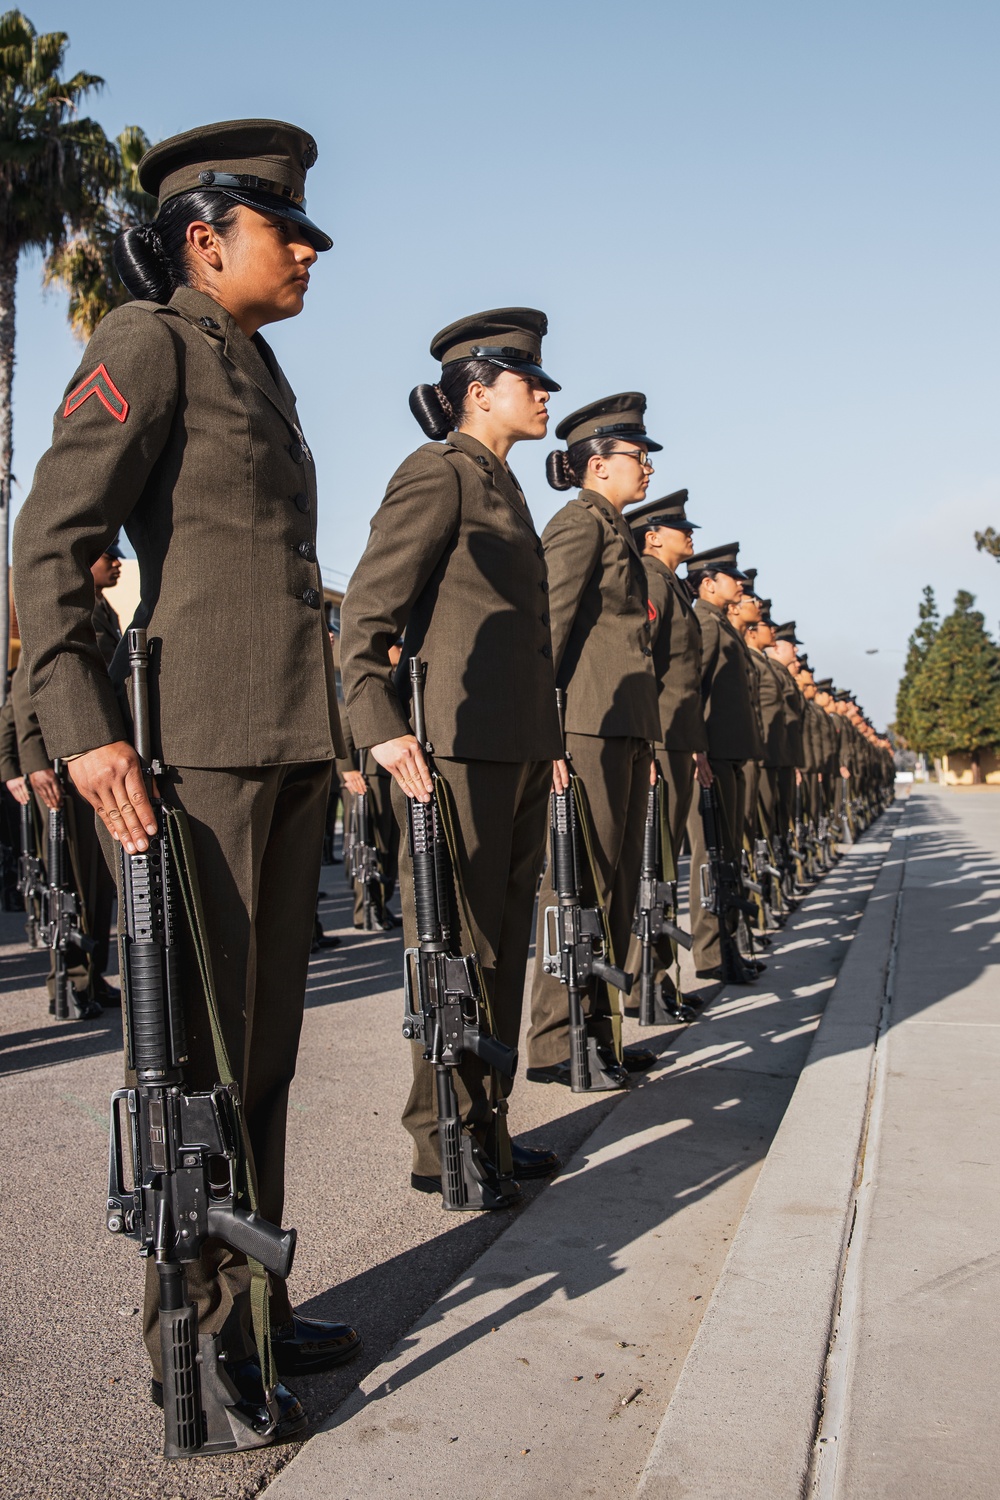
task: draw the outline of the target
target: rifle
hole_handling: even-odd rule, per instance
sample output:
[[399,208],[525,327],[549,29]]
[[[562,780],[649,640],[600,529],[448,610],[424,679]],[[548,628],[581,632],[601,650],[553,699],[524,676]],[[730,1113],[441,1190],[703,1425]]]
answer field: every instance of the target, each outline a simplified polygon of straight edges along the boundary
[[19,806],[21,851],[18,866],[18,887],[24,902],[24,906],[27,917],[26,930],[28,942],[32,948],[39,947],[42,904],[47,886],[47,877],[44,865],[37,852],[33,806],[30,801]]
[[[404,953],[404,1038],[424,1044],[423,1058],[435,1068],[443,1208],[457,1211],[499,1207],[517,1197],[517,1186],[510,1174],[499,1170],[475,1138],[463,1130],[453,1075],[469,1052],[499,1075],[512,1079],[517,1065],[517,1051],[494,1036],[479,960],[475,952],[462,954],[456,908],[458,877],[453,848],[449,841],[450,805],[446,786],[431,762],[432,796],[428,804],[407,798],[408,837],[412,865],[417,945]],[[428,759],[434,753],[426,734],[423,693],[425,668],[418,656],[409,662],[414,734]]]
[[[363,794],[353,794],[349,817],[349,830],[345,859],[352,883],[360,882],[363,889],[364,930],[370,931],[374,928],[373,914],[381,924],[383,901],[383,887],[378,852],[374,842],[371,825],[371,811],[367,789]],[[363,752],[358,752],[358,769],[360,773],[363,763]]]
[[[60,1020],[69,1017],[69,956],[72,950],[85,954],[93,950],[94,944],[83,929],[80,900],[72,880],[66,831],[66,787],[63,763],[57,758],[52,766],[62,794],[59,807],[47,810],[46,882],[41,892],[38,932],[41,946],[51,949],[53,964],[53,998],[50,1004],[50,1013]],[[79,1018],[100,1012],[100,1007],[92,1007],[86,1000],[82,1006],[74,1001],[74,1009]]]
[[[775,920],[783,905],[783,873],[776,863],[769,840],[766,833],[754,840],[753,853],[754,869],[761,888],[764,924],[769,927],[779,925]],[[762,804],[759,809],[759,821],[762,828],[766,827]]]
[[[713,787],[700,787],[700,812],[703,823],[707,857],[699,872],[702,907],[718,919],[720,934],[720,964],[724,983],[750,983],[751,975],[738,949],[737,933],[744,918],[755,914],[755,908],[743,895],[739,862],[725,857],[721,830],[720,809]],[[752,941],[746,928],[746,936],[752,952]]]
[[842,831],[842,842],[847,845],[853,845],[855,841],[855,817],[851,792],[852,777],[842,778],[842,815],[841,819]]
[[[675,879],[663,880],[664,848],[662,814],[663,779],[657,764],[655,782],[649,786],[644,832],[642,860],[636,910],[632,931],[641,943],[641,955],[638,1023],[642,1028],[664,1023],[665,1019],[691,1021],[696,1013],[684,1004],[680,994],[671,1008],[663,999],[664,1016],[657,1017],[657,990],[654,977],[655,939],[665,934],[673,945],[679,944],[687,949],[692,947],[694,938],[676,925],[677,887]],[[673,873],[672,850],[669,870]]]
[[[592,978],[629,994],[633,978],[609,961],[610,944],[603,905],[584,906],[579,841],[582,786],[572,769],[566,790],[550,794],[550,853],[553,886],[558,904],[544,909],[543,970],[566,986],[569,1020],[571,1085],[572,1092],[599,1091],[623,1087],[625,1073],[617,1059],[612,1065],[601,1054],[596,1038],[590,1035],[583,1006],[583,989]],[[555,690],[561,727],[564,723],[565,691]]]
[[[198,1260],[209,1236],[246,1255],[254,1278],[267,1271],[284,1279],[291,1269],[297,1232],[278,1228],[260,1217],[253,1203],[237,1085],[229,1078],[204,1091],[186,1091],[183,1073],[187,1052],[177,924],[187,911],[213,1026],[221,1035],[199,916],[200,906],[186,848],[186,830],[155,796],[152,777],[163,769],[152,759],[146,682],[148,658],[144,629],[128,630],[136,748],[159,825],[145,852],[129,855],[118,845],[118,883],[123,919],[120,955],[127,1066],[135,1072],[136,1085],[112,1093],[106,1227],[138,1240],[141,1255],[154,1258],[159,1281],[165,1457],[173,1459],[255,1448],[272,1442],[277,1422],[255,1429],[224,1366],[219,1335],[199,1334],[197,1307],[187,1299],[185,1267]],[[271,1362],[269,1326],[258,1330],[263,1381],[269,1402],[276,1382]],[[222,1044],[216,1044],[220,1073],[230,1073]],[[127,1122],[130,1171],[126,1175],[123,1113]]]

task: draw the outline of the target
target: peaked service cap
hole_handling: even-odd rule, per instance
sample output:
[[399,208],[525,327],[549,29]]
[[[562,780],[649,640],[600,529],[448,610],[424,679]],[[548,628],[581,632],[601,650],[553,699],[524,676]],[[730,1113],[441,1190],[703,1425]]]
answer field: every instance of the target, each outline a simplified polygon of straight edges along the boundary
[[681,489],[657,500],[645,501],[623,512],[623,517],[638,540],[649,530],[661,526],[690,532],[700,527],[686,517],[687,489]]
[[776,639],[787,641],[794,645],[797,645],[802,643],[795,633],[796,622],[792,620],[776,626]]
[[251,119],[220,122],[201,126],[159,142],[147,151],[139,164],[138,175],[143,190],[158,198],[160,207],[178,194],[191,190],[218,190],[233,200],[257,210],[288,219],[300,227],[317,251],[329,250],[334,242],[307,217],[304,193],[306,173],[317,159],[318,149],[312,136],[297,126],[282,121]]
[[737,562],[740,543],[736,542],[704,550],[686,559],[688,575],[706,570],[711,570],[728,574],[741,581],[749,581],[747,575],[738,569]]
[[634,443],[649,451],[661,451],[663,447],[648,436],[645,426],[646,396],[640,392],[624,392],[594,401],[570,414],[558,424],[555,435],[569,447],[578,442],[595,437],[611,437]]
[[519,374],[534,376],[548,391],[559,391],[561,387],[541,367],[541,342],[548,329],[548,322],[545,313],[533,308],[507,308],[487,311],[465,317],[449,325],[433,337],[430,347],[431,356],[445,365],[463,359],[479,359]]

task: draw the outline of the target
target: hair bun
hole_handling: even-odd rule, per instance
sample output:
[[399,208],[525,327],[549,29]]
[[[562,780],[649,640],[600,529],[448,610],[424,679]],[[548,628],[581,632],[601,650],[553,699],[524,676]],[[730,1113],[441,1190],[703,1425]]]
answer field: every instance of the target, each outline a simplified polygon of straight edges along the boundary
[[177,280],[159,234],[151,223],[126,228],[116,238],[113,249],[113,260],[120,279],[133,297],[164,304],[168,302],[177,284]]
[[446,437],[455,425],[452,406],[438,386],[427,384],[420,384],[412,390],[409,396],[409,405],[411,412],[426,435],[433,440],[439,441]]
[[566,450],[559,449],[551,452],[547,455],[545,468],[548,482],[551,487],[557,490],[562,491],[575,487],[577,482],[571,470]]

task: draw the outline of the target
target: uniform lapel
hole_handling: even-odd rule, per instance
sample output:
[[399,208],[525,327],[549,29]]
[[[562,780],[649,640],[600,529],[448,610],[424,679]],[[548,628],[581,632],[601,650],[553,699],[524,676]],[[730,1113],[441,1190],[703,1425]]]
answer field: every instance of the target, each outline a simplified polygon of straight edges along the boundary
[[224,357],[252,382],[298,434],[295,410],[294,396],[267,344],[259,334],[252,340],[245,335],[228,312],[206,294],[190,288],[178,288],[171,298],[170,307],[212,339],[222,341]]
[[483,479],[491,481],[493,487],[508,504],[514,513],[536,539],[538,535],[524,496],[511,472],[492,451],[468,434],[459,432],[452,432],[446,441],[454,448],[472,460]]
[[605,501],[603,497],[593,491],[582,490],[579,497],[584,503],[599,513],[621,539],[639,562],[644,574],[644,564],[643,557],[636,544],[630,528],[616,509]]

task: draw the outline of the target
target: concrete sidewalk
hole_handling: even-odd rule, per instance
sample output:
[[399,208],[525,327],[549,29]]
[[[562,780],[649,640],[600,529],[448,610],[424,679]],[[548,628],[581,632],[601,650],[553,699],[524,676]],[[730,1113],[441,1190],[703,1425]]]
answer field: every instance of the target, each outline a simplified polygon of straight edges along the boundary
[[965,797],[937,788],[920,788],[911,800],[831,1000],[807,1066],[761,1173],[718,1286],[676,1388],[639,1485],[641,1500],[790,1500],[806,1494],[829,1500],[874,1496],[891,1500],[982,1500],[997,1495],[1000,1454],[994,1407],[1000,1370],[996,1334],[1000,1270],[997,1170],[1000,1159],[1000,946],[1000,796]]
[[[659,1067],[600,1123],[549,1189],[537,1197],[416,1325],[280,1474],[267,1492],[278,1500],[351,1500],[400,1494],[411,1500],[452,1497],[632,1496],[759,1172],[791,1099],[825,1007],[886,856],[893,812],[811,894],[768,955],[767,979],[759,988],[726,992],[695,1025],[672,1034]],[[715,1407],[715,1446],[730,1443],[725,1416]],[[663,1493],[702,1494],[691,1487]]]

